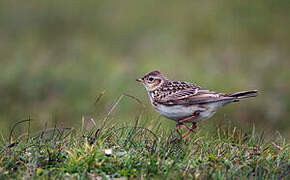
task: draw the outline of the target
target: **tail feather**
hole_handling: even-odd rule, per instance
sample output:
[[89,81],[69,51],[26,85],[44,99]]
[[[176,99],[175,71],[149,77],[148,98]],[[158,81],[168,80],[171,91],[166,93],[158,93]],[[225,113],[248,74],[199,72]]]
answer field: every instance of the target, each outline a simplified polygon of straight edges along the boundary
[[243,91],[235,93],[229,94],[228,97],[234,97],[238,99],[240,99],[252,97],[256,97],[258,94],[258,90],[252,90],[248,91]]

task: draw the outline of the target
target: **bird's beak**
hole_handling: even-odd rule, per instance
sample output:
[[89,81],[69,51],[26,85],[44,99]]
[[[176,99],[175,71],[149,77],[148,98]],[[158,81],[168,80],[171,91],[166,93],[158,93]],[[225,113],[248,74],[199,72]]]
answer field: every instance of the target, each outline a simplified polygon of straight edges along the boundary
[[144,79],[142,78],[140,78],[135,80],[138,82],[144,82]]

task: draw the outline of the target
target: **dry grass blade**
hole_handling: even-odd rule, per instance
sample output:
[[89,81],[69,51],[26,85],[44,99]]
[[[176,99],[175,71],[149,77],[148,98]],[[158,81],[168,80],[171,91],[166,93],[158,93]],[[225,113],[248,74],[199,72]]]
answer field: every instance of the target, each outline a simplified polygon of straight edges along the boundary
[[[38,138],[43,139],[45,135],[46,135],[52,132],[53,134],[52,133],[51,137],[59,136],[63,136],[65,131],[72,131],[76,130],[72,127],[65,127],[61,128],[47,128],[49,129],[45,128],[45,129],[38,132],[35,134],[39,134],[31,138],[34,140]],[[57,132],[57,134],[54,133]]]
[[29,122],[33,119],[30,118],[28,119],[26,119],[15,123],[12,128],[10,132],[9,138],[9,142],[12,143],[11,140],[12,142],[12,135],[16,127],[20,124],[25,122]]
[[[97,129],[102,129],[105,125],[106,122],[109,118],[112,113],[115,109],[116,107],[120,102],[124,96],[125,96],[129,97],[133,99],[137,102],[142,105],[143,109],[144,109],[145,109],[145,105],[142,102],[142,101],[135,97],[131,95],[125,93],[121,95],[113,105],[103,120],[100,127]],[[136,120],[138,125],[138,122],[142,115],[144,111],[145,110],[142,110],[140,114]]]
[[142,106],[142,109],[138,116],[136,117],[135,124],[134,126],[137,127],[142,116],[145,110],[145,106],[143,102],[141,100],[134,96],[124,93],[123,95],[131,98],[137,102]]
[[102,129],[105,125],[106,121],[107,121],[114,110],[124,96],[125,95],[121,95],[113,105],[103,120],[100,127],[97,129]]
[[94,104],[95,105],[98,103],[105,93],[106,91],[105,90],[101,92],[97,97]]
[[123,94],[123,95],[131,98],[135,100],[140,104],[141,104],[144,109],[145,107],[145,106],[143,102],[136,97],[126,93]]

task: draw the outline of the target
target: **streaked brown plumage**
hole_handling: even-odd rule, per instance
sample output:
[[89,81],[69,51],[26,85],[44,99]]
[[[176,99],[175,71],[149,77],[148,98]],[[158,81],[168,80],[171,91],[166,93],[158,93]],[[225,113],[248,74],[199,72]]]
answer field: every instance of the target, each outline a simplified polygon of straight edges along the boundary
[[[204,89],[199,86],[192,83],[185,82],[181,81],[171,81],[166,78],[160,71],[156,70],[148,73],[142,78],[136,80],[142,82],[145,87],[150,98],[151,103],[157,112],[169,119],[177,121],[177,128],[181,125],[189,130],[185,135],[192,131],[196,127],[196,123],[202,120],[208,119],[221,107],[229,103],[239,101],[239,99],[257,96],[257,90],[246,91],[230,94],[226,94],[220,93],[213,91]],[[190,129],[184,125],[185,122],[189,122],[193,123],[193,127]]]

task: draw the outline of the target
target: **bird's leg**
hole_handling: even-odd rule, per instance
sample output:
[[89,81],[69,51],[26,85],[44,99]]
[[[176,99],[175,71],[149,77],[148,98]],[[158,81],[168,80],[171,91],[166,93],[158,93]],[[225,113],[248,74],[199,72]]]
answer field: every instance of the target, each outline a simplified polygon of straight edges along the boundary
[[192,129],[190,128],[189,128],[184,124],[181,125],[187,130],[190,131]]
[[178,131],[178,129],[181,125],[182,126],[188,131],[181,137],[184,138],[185,137],[191,132],[198,127],[197,126],[196,124],[198,123],[193,122],[192,124],[192,128],[189,128],[183,123],[178,122],[176,125],[176,131]]
[[186,128],[188,131],[188,132],[184,134],[182,138],[184,138],[191,132],[195,129],[197,128],[197,123],[195,122],[192,123],[192,127],[190,130],[187,126]]
[[183,123],[177,122],[176,125],[176,132],[178,129]]
[[200,111],[195,111],[193,115],[188,117],[184,119],[179,121],[178,123],[182,123],[180,124],[184,126],[182,127],[185,127],[188,131],[183,135],[183,139],[185,137],[191,132],[198,127],[197,126],[196,124],[198,123],[192,122],[192,127],[191,129],[184,125],[184,122],[186,122],[190,120],[198,117],[200,113]]
[[177,122],[176,125],[176,130],[179,134],[179,130],[178,132],[180,126],[182,126],[186,129],[188,130],[186,131],[190,131],[190,127],[189,129],[185,124],[181,122]]
[[195,111],[193,115],[188,117],[184,119],[179,121],[179,123],[183,123],[190,120],[190,119],[197,118],[200,113],[200,111]]
[[198,123],[192,122],[192,128],[189,128],[183,123],[189,121],[190,119],[197,118],[200,113],[200,111],[195,111],[193,115],[181,120],[177,122],[176,127],[176,131],[178,131],[178,129],[181,125],[186,129],[188,130],[187,133],[186,132],[183,136],[183,138],[186,136],[197,127],[196,124]]
[[193,121],[191,130],[193,130],[197,128],[197,124],[198,123],[194,122]]

